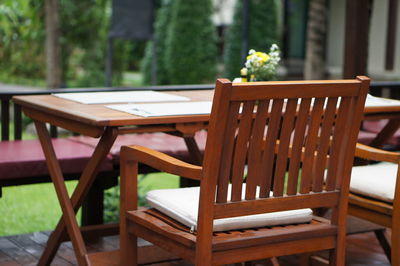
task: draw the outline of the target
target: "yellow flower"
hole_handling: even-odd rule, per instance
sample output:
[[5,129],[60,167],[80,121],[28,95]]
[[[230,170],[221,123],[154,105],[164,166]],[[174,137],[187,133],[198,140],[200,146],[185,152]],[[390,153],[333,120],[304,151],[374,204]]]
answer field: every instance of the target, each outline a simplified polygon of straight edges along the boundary
[[257,58],[258,60],[256,61],[261,61],[261,63],[266,63],[269,59],[269,55],[265,53],[261,52],[256,52],[252,54],[248,56],[247,55],[247,60],[255,59]]
[[264,63],[268,61],[269,59],[269,55],[265,54],[267,53],[260,52],[256,52],[255,55],[260,58],[262,59],[260,60]]

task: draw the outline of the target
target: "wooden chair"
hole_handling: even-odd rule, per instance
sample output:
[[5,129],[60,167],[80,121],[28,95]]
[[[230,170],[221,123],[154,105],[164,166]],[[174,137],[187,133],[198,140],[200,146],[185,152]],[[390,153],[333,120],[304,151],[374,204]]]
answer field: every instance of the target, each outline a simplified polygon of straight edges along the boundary
[[[197,265],[226,264],[278,256],[322,250],[331,250],[331,265],[344,265],[345,233],[349,179],[357,136],[369,82],[367,77],[359,77],[354,80],[233,83],[223,79],[217,80],[210,120],[203,167],[191,165],[147,148],[137,146],[121,147],[121,200],[120,227],[121,265],[136,265],[137,255],[137,237],[147,240]],[[149,193],[148,198],[158,209],[137,209],[137,173],[138,161],[166,172],[199,180],[201,188],[186,188],[170,190],[161,190]],[[331,207],[334,214],[331,220],[313,217],[310,208]],[[326,173],[326,187],[323,180]]]
[[400,153],[387,151],[370,147],[362,144],[357,144],[355,155],[360,158],[382,162],[369,165],[353,167],[350,187],[349,204],[348,210],[349,214],[372,222],[392,229],[391,238],[391,248],[382,230],[376,230],[375,233],[386,254],[393,265],[400,265],[400,174],[399,169],[400,157]]

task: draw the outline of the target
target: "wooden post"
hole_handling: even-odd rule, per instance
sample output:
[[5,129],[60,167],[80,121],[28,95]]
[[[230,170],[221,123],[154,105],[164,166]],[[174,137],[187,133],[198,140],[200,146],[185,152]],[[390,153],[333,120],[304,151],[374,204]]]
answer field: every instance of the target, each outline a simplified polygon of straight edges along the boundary
[[307,37],[306,54],[304,70],[304,77],[306,80],[319,79],[325,79],[325,64],[326,44],[327,22],[327,0],[311,0],[309,5],[307,29]]
[[46,35],[46,79],[48,88],[61,88],[61,58],[59,38],[60,36],[59,10],[58,0],[45,0],[45,13]]
[[346,19],[345,40],[344,65],[343,74],[344,78],[353,78],[358,75],[367,75],[368,49],[369,30],[371,9],[372,5],[372,0],[347,0],[346,7]]

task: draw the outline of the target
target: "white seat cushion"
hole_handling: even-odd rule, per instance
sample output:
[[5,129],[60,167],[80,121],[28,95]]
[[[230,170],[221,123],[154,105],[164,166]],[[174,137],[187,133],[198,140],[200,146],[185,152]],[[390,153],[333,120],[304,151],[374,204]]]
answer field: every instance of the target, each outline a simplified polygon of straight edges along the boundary
[[[154,208],[185,225],[192,229],[193,231],[197,230],[197,222],[199,197],[200,187],[190,187],[188,188],[170,189],[154,190],[147,193],[146,198],[150,206]],[[253,215],[228,218],[214,220],[213,231],[224,231],[238,229],[251,228],[278,225],[302,223],[310,222],[312,218],[312,209],[300,209],[298,210],[294,210],[277,212]]]
[[377,164],[362,166],[357,166],[353,167],[351,176],[350,189],[352,192],[370,197],[380,200],[388,202],[393,202],[394,198],[394,192],[396,181],[397,171],[398,165],[391,163],[383,162]]

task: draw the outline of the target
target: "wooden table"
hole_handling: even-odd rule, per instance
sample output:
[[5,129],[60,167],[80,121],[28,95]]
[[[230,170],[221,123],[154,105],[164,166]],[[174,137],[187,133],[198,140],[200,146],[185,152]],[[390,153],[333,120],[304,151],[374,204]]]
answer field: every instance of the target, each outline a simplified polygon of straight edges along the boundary
[[[144,132],[167,132],[184,137],[189,150],[193,154],[201,161],[199,150],[193,138],[195,132],[207,126],[209,115],[197,115],[150,117],[141,117],[110,109],[101,104],[83,104],[50,95],[37,95],[33,96],[19,96],[13,97],[13,101],[21,106],[24,113],[34,120],[38,135],[42,145],[52,180],[54,184],[63,215],[54,231],[49,238],[46,248],[39,261],[39,265],[49,265],[62,241],[71,240],[79,265],[90,265],[90,262],[113,260],[118,263],[117,253],[110,254],[98,253],[88,254],[82,235],[97,234],[101,233],[104,235],[116,233],[118,228],[109,225],[91,226],[87,228],[80,228],[76,220],[75,215],[92,185],[98,172],[99,167],[109,152],[116,138],[120,134]],[[50,136],[46,127],[45,122],[84,135],[100,139],[91,159],[82,174],[75,190],[69,199],[60,166],[53,148]],[[168,91],[167,93],[189,97],[193,101],[211,101],[213,96],[213,90],[198,90],[194,91]]]
[[[50,237],[46,248],[40,260],[38,265],[49,265],[61,242],[67,240],[71,240],[80,265],[88,265],[92,262],[102,261],[110,265],[105,258],[118,263],[118,253],[108,254],[100,253],[88,254],[82,235],[101,232],[105,234],[116,232],[115,228],[105,225],[86,228],[79,228],[75,216],[76,212],[82,204],[84,198],[92,185],[97,173],[99,166],[107,155],[115,140],[119,134],[143,132],[169,132],[183,136],[191,153],[199,155],[198,149],[193,138],[195,132],[206,127],[210,115],[198,115],[151,117],[141,117],[110,109],[101,104],[87,105],[63,99],[50,95],[38,95],[34,96],[19,96],[13,97],[14,102],[22,106],[24,113],[34,120],[38,135],[41,142],[63,214],[56,228]],[[91,159],[85,169],[71,198],[69,198],[60,168],[45,123],[49,123],[84,135],[100,139]],[[365,119],[380,119],[387,118],[391,119],[388,125],[378,136],[374,143],[377,147],[400,127],[400,106],[365,107]],[[213,90],[198,90],[196,91],[169,91],[168,93],[189,97],[193,101],[203,101],[212,100]]]

